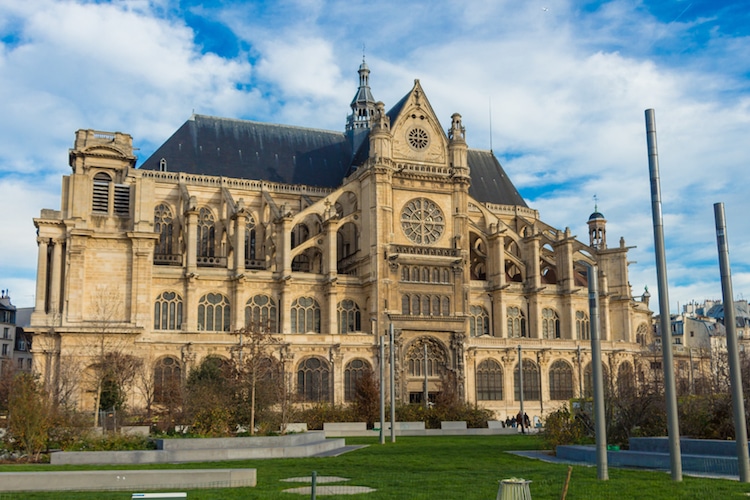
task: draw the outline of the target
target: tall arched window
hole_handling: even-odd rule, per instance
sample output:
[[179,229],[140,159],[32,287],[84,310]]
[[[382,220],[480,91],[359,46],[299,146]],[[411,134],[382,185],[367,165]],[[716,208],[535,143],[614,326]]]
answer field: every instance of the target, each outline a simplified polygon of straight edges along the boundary
[[179,361],[172,357],[166,357],[159,360],[154,366],[153,379],[154,385],[153,402],[159,404],[166,404],[178,401],[181,388],[181,367]]
[[567,400],[574,397],[573,390],[573,370],[570,364],[561,360],[557,360],[551,366],[549,372],[549,388],[551,400]]
[[[427,377],[437,377],[441,376],[447,367],[448,359],[444,348],[434,340],[429,338],[423,338],[414,342],[409,348],[406,357],[407,368],[409,376],[418,377],[423,377],[426,371]],[[425,361],[425,344],[427,347]]]
[[631,394],[635,388],[635,378],[633,368],[630,362],[624,360],[619,367],[617,377],[617,383],[618,395],[623,396]]
[[293,302],[291,308],[291,329],[292,333],[304,333],[308,332],[321,333],[321,310],[319,305],[316,300],[310,297],[300,297]]
[[317,357],[312,357],[304,360],[300,363],[297,372],[297,390],[298,394],[304,401],[313,402],[330,402],[330,369],[328,363],[324,359]]
[[481,401],[499,400],[503,400],[503,371],[501,366],[495,360],[488,359],[481,362],[477,368],[476,376],[477,378],[477,399]]
[[165,204],[161,204],[155,207],[154,216],[154,230],[159,235],[159,239],[155,246],[154,253],[160,255],[173,255],[174,238],[173,217],[170,207]]
[[231,318],[229,301],[227,297],[218,293],[208,293],[200,298],[198,308],[198,330],[203,331],[229,331]]
[[92,211],[94,212],[108,214],[109,210],[110,186],[112,179],[107,173],[99,172],[94,176],[93,180],[92,203]]
[[372,368],[368,362],[361,359],[355,359],[347,363],[344,371],[345,387],[345,401],[350,402],[355,400],[356,396],[357,383],[364,377],[366,373],[372,372]]
[[182,310],[183,304],[181,296],[174,292],[163,292],[157,298],[154,305],[154,330],[180,330],[182,326]]
[[361,315],[359,306],[352,300],[347,300],[340,301],[337,307],[338,319],[339,333],[342,334],[361,331]]
[[[256,224],[255,220],[251,214],[247,214],[245,229],[245,260],[247,261],[256,259]],[[246,263],[247,266],[250,263]]]
[[247,301],[245,311],[245,324],[249,326],[265,329],[269,332],[278,332],[277,319],[277,307],[275,301],[267,295],[260,294],[253,297]]
[[489,315],[484,307],[478,306],[470,306],[470,336],[474,337],[484,335],[490,335],[489,320]]
[[590,340],[590,327],[589,316],[583,311],[578,310],[575,314],[576,320],[576,332],[578,340]]
[[[540,401],[540,381],[538,367],[535,362],[524,358],[523,363],[523,377],[524,401]],[[516,402],[520,400],[519,385],[519,374],[518,365],[516,364],[514,371],[514,393]]]
[[197,234],[198,240],[197,253],[198,257],[215,257],[215,221],[214,216],[208,208],[200,207],[197,228]]
[[507,321],[508,337],[526,337],[526,321],[525,316],[520,307],[510,306],[507,309]]
[[548,339],[557,339],[561,338],[560,323],[559,317],[556,311],[550,308],[544,308],[542,311],[542,330],[543,338]]
[[[589,398],[593,398],[593,367],[591,362],[589,362],[584,369],[584,397]],[[603,387],[605,394],[609,394],[610,385],[609,372],[606,365],[602,364],[603,382]]]

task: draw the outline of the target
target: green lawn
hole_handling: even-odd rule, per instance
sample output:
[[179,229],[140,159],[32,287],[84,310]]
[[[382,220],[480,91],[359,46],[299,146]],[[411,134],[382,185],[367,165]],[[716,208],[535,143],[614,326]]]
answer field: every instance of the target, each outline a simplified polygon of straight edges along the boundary
[[[378,490],[373,493],[358,495],[324,496],[333,499],[495,499],[499,480],[517,476],[532,481],[530,488],[533,499],[559,499],[567,472],[567,465],[548,463],[507,454],[506,450],[540,449],[543,443],[535,436],[505,436],[474,437],[400,437],[395,444],[380,445],[374,438],[347,438],[347,444],[369,444],[369,447],[331,458],[289,459],[153,466],[142,468],[206,468],[249,467],[257,469],[258,485],[254,488],[190,490],[188,499],[302,499],[310,497],[282,493],[283,489],[304,486],[304,484],[280,482],[284,478],[310,475],[313,470],[320,476],[339,476],[351,479],[342,485],[367,486]],[[669,473],[613,469],[609,470],[610,480],[602,483],[596,479],[596,468],[575,466],[573,471],[567,499],[659,499],[692,498],[706,500],[717,498],[748,498],[750,485],[728,480],[686,478],[680,483],[671,482]],[[0,499],[130,498],[130,492],[98,493],[0,494]],[[58,467],[40,465],[36,466],[0,466],[0,471],[37,470],[77,470],[95,467]]]

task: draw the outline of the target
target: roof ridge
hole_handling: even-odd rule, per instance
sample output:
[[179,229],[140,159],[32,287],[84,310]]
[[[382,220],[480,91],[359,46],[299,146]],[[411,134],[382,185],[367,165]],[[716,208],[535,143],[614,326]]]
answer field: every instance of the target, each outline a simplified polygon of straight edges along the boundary
[[190,118],[192,121],[196,117],[206,118],[221,121],[236,122],[260,125],[267,127],[275,127],[289,129],[293,129],[319,132],[344,137],[346,133],[323,129],[311,127],[306,127],[295,125],[289,125],[274,123],[264,122],[253,120],[242,119],[234,118],[218,117],[210,115],[194,114]]

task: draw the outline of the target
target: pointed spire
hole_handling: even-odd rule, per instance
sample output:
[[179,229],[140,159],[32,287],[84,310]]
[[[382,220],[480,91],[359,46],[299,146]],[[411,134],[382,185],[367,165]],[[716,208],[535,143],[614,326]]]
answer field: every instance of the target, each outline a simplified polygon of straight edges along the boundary
[[368,128],[370,117],[374,114],[376,107],[376,103],[369,87],[369,77],[370,71],[365,61],[364,48],[363,46],[363,59],[358,71],[359,75],[359,88],[354,98],[351,103],[352,114],[347,117],[346,131],[358,129]]

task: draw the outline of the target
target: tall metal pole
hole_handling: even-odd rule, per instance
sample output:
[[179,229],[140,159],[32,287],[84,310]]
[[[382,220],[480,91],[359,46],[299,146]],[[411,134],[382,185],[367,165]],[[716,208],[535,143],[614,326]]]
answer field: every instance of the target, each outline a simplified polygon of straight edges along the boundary
[[424,392],[423,396],[424,400],[424,407],[426,410],[429,406],[428,401],[428,380],[427,365],[428,361],[427,350],[427,345],[426,343],[423,345],[424,349]]
[[520,422],[522,433],[525,433],[524,426],[525,421],[524,416],[524,407],[523,384],[523,379],[522,356],[522,348],[519,343],[518,347],[518,354],[519,362],[518,360],[519,378],[519,390],[520,412],[521,417]]
[[598,290],[598,269],[596,265],[588,265],[589,312],[591,320],[590,325],[592,356],[592,369],[594,400],[594,415],[596,448],[597,476],[599,480],[608,480],[608,467],[604,391],[600,331],[599,295]]
[[381,334],[379,341],[380,371],[379,375],[380,387],[380,395],[380,431],[379,436],[380,444],[385,444],[385,439],[384,429],[385,421],[385,379],[384,375],[385,371],[385,349],[384,351],[385,336]]
[[390,356],[390,426],[391,424],[390,432],[391,442],[395,443],[396,439],[395,434],[395,361],[394,329],[392,321],[389,326]]
[[750,482],[750,460],[748,456],[748,440],[740,365],[738,344],[736,332],[736,324],[728,246],[725,215],[723,203],[714,203],[714,209],[715,221],[723,297],[724,311],[724,323],[726,331],[731,390],[733,407],[739,476],[741,482]]
[[682,471],[681,454],[679,438],[679,427],[672,345],[666,262],[663,227],[659,172],[655,122],[655,114],[653,108],[645,111],[651,191],[657,278],[658,284],[660,324],[666,404],[672,479],[676,481],[682,481]]

